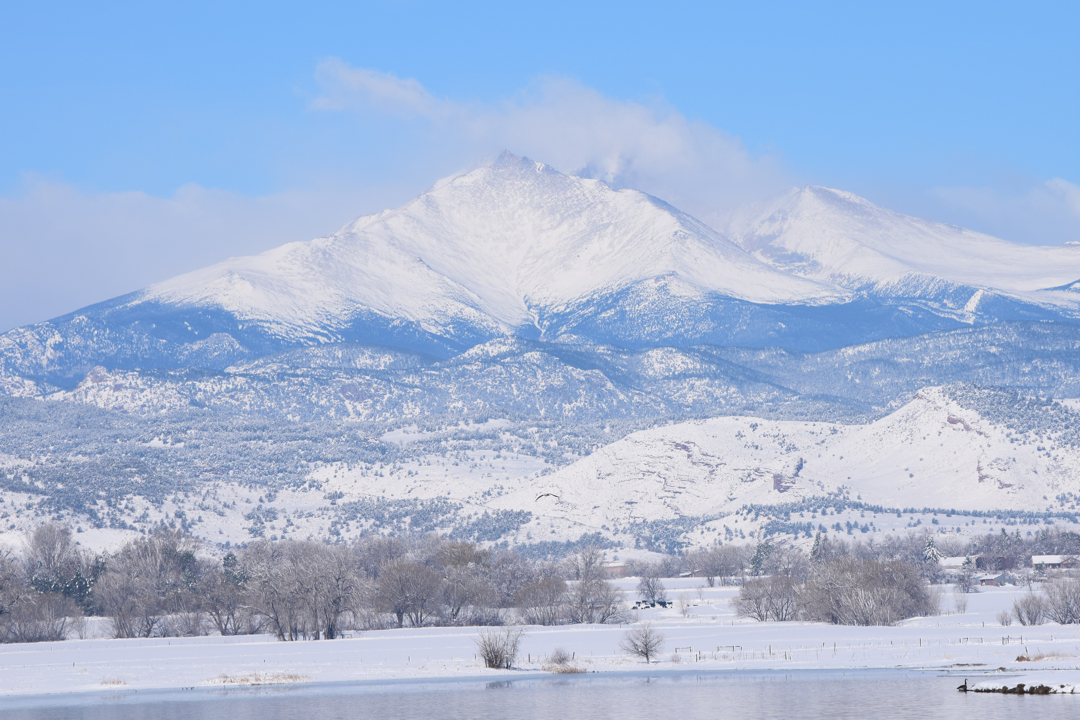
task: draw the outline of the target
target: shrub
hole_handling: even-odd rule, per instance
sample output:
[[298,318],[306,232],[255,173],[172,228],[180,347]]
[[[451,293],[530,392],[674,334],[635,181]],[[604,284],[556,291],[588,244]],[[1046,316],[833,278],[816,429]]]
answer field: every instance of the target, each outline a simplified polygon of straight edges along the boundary
[[1043,623],[1046,615],[1046,600],[1041,596],[1029,591],[1026,595],[1015,600],[1013,604],[1013,613],[1020,624],[1024,626],[1035,626]]
[[565,665],[571,661],[571,654],[563,648],[555,648],[549,656],[548,660],[552,664],[559,666]]
[[881,561],[867,558],[845,557],[831,561],[820,568],[810,578],[803,589],[802,603],[804,615],[809,619],[845,625],[890,625],[907,618],[934,614],[938,611],[936,598],[913,564],[899,560]]
[[32,593],[15,608],[9,619],[7,629],[7,641],[19,643],[61,641],[66,639],[75,626],[77,618],[82,614],[73,600],[54,593]]
[[1080,579],[1076,578],[1069,579],[1058,579],[1048,584],[1046,588],[1046,614],[1052,620],[1061,624],[1071,624],[1080,623]]
[[798,613],[799,587],[792,578],[784,576],[774,576],[766,578],[749,580],[740,589],[740,593],[732,602],[737,614],[743,617],[748,617],[761,621],[783,621],[794,620]]
[[512,627],[482,631],[475,641],[479,654],[484,661],[485,667],[495,669],[510,669],[517,658],[520,642],[524,633],[523,629]]

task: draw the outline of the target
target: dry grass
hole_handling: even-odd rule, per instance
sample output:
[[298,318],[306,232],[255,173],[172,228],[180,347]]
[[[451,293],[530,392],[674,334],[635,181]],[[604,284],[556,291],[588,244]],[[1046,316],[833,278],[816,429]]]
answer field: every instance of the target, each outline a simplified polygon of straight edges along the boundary
[[102,680],[100,684],[103,686],[126,686],[127,684],[125,681],[118,677],[114,678],[107,678]]
[[1021,655],[1016,658],[1016,662],[1034,662],[1046,660],[1069,658],[1074,656],[1065,654],[1057,651],[1052,651],[1048,653],[1039,652],[1031,655]]
[[311,677],[291,672],[266,672],[262,673],[254,672],[246,675],[231,675],[223,674],[217,677],[204,681],[204,684],[227,686],[252,686],[278,684],[297,683],[309,681]]
[[547,665],[543,666],[543,670],[557,674],[573,674],[584,673],[587,671],[582,668],[564,664],[562,665]]

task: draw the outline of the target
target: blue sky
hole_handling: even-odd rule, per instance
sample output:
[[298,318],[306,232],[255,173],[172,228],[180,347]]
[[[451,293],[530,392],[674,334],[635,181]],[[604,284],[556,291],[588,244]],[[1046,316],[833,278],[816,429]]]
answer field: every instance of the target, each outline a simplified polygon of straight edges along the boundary
[[0,329],[37,321],[226,257],[330,232],[356,215],[403,203],[437,179],[505,148],[574,172],[586,166],[614,183],[642,188],[717,224],[732,206],[806,182],[848,189],[894,209],[982,230],[1017,242],[1055,244],[1080,238],[1080,6],[1075,3],[679,3],[461,3],[186,3],[10,3],[0,13],[0,250]]

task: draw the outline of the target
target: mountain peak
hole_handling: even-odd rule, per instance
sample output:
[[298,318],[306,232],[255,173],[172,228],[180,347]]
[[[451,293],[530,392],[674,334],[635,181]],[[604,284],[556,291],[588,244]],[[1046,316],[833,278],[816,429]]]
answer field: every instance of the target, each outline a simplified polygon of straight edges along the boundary
[[249,320],[312,332],[317,327],[344,327],[359,310],[417,322],[429,333],[463,323],[483,325],[485,333],[504,333],[599,293],[609,293],[652,278],[675,275],[692,287],[754,302],[787,302],[838,296],[833,288],[775,271],[697,220],[639,191],[613,189],[600,181],[563,174],[542,163],[504,151],[496,160],[440,182],[405,206],[358,219],[330,237],[283,246],[257,256],[235,259],[150,287],[146,296],[176,304],[220,307]]
[[[801,276],[853,289],[902,284],[914,277],[939,280],[946,283],[1023,294],[1063,286],[1080,278],[1080,253],[1064,247],[1038,247],[1019,245],[963,228],[905,215],[882,207],[850,192],[817,186],[794,189],[743,214],[727,230],[733,241],[762,261]],[[1060,302],[1046,297],[1045,302]]]

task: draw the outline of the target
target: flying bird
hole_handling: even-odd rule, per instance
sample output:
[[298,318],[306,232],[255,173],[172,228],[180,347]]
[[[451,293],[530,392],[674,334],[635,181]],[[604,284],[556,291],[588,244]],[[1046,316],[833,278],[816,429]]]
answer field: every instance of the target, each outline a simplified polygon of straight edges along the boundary
[[535,501],[539,501],[541,498],[549,496],[559,500],[559,496],[558,496],[553,493],[547,492],[549,493],[543,493],[539,495],[535,498]]

